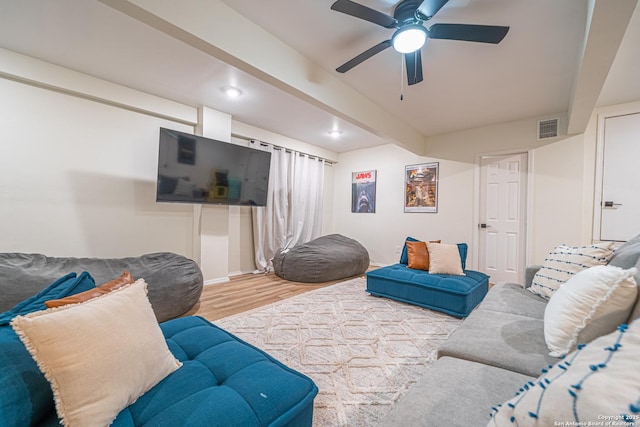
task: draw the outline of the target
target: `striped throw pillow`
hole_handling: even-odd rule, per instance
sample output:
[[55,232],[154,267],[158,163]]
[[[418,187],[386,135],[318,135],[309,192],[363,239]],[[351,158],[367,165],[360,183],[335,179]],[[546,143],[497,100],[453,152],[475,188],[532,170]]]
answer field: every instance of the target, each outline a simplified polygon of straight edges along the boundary
[[547,299],[551,298],[557,289],[575,274],[585,269],[599,265],[606,265],[613,252],[613,242],[604,242],[586,246],[570,247],[563,245],[557,246],[549,253],[540,269],[535,275],[529,290],[535,294]]

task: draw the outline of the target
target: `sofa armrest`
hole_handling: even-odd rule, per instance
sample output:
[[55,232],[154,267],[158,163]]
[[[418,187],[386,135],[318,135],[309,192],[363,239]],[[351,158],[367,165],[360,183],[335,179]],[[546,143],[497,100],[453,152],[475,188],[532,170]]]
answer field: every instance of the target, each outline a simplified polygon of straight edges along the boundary
[[542,266],[543,265],[531,265],[526,267],[525,272],[525,278],[524,287],[525,289],[530,287],[532,283],[532,281],[536,273]]

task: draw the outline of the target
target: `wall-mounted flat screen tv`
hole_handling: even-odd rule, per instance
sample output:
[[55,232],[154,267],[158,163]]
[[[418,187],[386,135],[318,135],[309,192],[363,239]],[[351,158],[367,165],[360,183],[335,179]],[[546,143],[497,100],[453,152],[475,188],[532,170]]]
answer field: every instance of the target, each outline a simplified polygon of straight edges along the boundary
[[271,153],[247,147],[168,129],[160,127],[157,190],[156,201],[161,202],[173,202],[199,204],[266,206]]

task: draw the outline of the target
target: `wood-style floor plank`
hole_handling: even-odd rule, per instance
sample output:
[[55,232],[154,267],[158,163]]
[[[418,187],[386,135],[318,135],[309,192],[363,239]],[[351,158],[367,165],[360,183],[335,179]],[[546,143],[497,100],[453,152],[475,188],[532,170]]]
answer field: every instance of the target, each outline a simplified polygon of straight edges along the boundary
[[277,276],[273,273],[264,273],[262,274],[245,274],[232,277],[229,282],[208,285],[204,287],[199,303],[187,315],[197,315],[212,321],[260,307],[298,295],[306,292],[335,284],[349,278],[314,284],[287,281]]

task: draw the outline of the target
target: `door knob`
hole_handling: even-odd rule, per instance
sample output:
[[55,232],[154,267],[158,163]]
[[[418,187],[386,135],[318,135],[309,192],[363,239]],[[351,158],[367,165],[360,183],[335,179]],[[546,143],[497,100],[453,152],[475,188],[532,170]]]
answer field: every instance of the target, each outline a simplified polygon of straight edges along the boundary
[[479,228],[483,229],[490,228],[491,226],[485,223],[480,223],[479,226]]
[[622,205],[621,203],[615,203],[612,201],[606,201],[602,203],[605,208],[611,208],[619,206],[623,206]]

